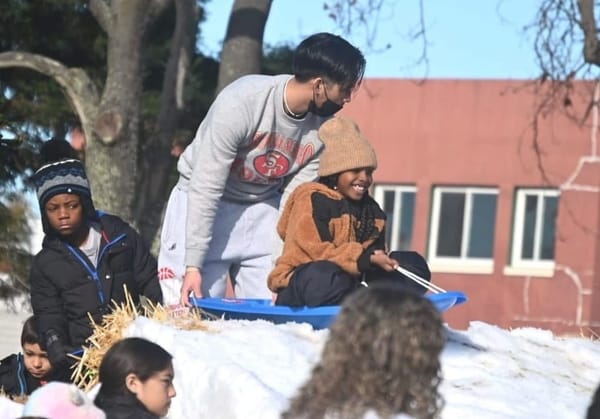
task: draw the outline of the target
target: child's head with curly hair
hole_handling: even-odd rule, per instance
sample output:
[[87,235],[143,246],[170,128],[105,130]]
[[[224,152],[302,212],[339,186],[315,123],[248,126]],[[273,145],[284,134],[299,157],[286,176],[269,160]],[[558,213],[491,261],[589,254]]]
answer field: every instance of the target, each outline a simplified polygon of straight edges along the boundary
[[373,286],[356,291],[344,301],[341,312],[332,326],[319,363],[315,367],[310,378],[293,399],[288,410],[282,414],[282,418],[321,418],[325,417],[361,418],[368,412],[372,412],[383,418],[403,413],[416,418],[438,418],[444,402],[438,391],[441,380],[440,355],[445,343],[445,333],[440,314],[428,299],[406,291],[382,286]]

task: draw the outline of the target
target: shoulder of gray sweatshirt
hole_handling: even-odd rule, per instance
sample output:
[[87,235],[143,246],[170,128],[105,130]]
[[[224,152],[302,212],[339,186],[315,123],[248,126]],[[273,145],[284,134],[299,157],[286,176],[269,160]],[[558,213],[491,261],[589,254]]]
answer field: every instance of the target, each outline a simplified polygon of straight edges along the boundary
[[325,119],[309,113],[301,120],[292,118],[285,113],[283,107],[284,86],[291,75],[266,76],[262,75],[248,75],[235,81],[229,85],[218,95],[198,129],[194,139],[181,156],[177,165],[180,176],[178,186],[187,191],[188,201],[186,227],[186,266],[202,266],[211,238],[218,203],[222,199],[243,203],[261,202],[283,192],[281,207],[291,191],[299,184],[317,179],[318,158],[323,146],[317,135],[318,128]]

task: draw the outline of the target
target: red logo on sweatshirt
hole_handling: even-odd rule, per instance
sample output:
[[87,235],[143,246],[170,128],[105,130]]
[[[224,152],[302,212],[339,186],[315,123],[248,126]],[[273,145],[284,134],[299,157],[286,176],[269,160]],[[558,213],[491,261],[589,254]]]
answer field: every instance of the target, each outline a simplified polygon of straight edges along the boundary
[[254,159],[254,169],[260,174],[268,178],[279,177],[284,176],[290,170],[290,162],[287,157],[278,151],[274,150],[270,150],[264,154],[260,155]]
[[174,271],[170,268],[166,267],[160,267],[158,273],[159,280],[171,279],[176,277],[176,275]]

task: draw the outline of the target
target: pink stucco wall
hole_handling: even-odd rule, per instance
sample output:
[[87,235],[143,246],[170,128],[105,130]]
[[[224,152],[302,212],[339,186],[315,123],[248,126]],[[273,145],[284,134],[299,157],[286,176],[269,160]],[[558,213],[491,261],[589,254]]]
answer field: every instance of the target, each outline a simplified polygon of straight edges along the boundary
[[[549,111],[539,115],[537,129],[533,126],[534,116],[549,87],[536,85],[529,81],[478,80],[435,80],[367,79],[352,102],[341,113],[352,117],[375,146],[380,165],[375,174],[375,183],[416,185],[417,190],[412,248],[427,256],[432,191],[434,186],[491,186],[499,188],[494,247],[494,265],[492,274],[434,272],[434,281],[445,288],[465,291],[470,299],[467,304],[450,310],[445,317],[452,327],[463,328],[471,321],[480,320],[506,327],[531,326],[549,328],[558,333],[589,333],[600,330],[600,293],[593,292],[600,287],[600,165],[594,132],[594,107],[582,121],[592,94],[593,84],[577,82],[570,98],[572,104],[566,108],[564,94]],[[559,187],[560,193],[555,256],[556,267],[551,277],[504,275],[509,258],[515,187]],[[564,111],[579,115],[578,121],[567,118]]]

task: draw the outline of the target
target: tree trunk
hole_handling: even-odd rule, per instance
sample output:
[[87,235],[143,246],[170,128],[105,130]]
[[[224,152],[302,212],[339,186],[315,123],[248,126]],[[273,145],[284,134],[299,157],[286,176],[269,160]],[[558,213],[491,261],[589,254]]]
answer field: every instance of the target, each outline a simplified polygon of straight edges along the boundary
[[583,56],[586,62],[595,65],[600,65],[600,48],[598,40],[598,31],[596,23],[595,10],[595,5],[593,0],[577,0],[578,8],[580,15],[580,23],[584,36],[584,41]]
[[161,97],[161,106],[157,122],[157,128],[153,135],[149,138],[141,155],[140,166],[140,178],[138,184],[138,192],[134,215],[140,233],[147,243],[151,243],[161,223],[162,210],[167,200],[169,189],[168,179],[175,162],[170,153],[171,144],[178,125],[179,117],[184,107],[183,98],[183,89],[188,73],[195,42],[195,33],[199,18],[199,10],[195,0],[176,0],[176,24],[171,45],[170,55],[165,72]]
[[107,77],[100,103],[98,117],[94,124],[95,135],[88,139],[86,154],[86,166],[90,179],[95,201],[97,208],[113,213],[132,222],[132,205],[134,200],[137,175],[137,152],[139,137],[140,100],[142,89],[142,44],[147,18],[147,0],[113,0],[111,4],[111,24],[108,40]]
[[272,0],[236,0],[233,6],[221,55],[221,62],[219,70],[217,93],[234,80],[244,75],[260,73],[264,30],[271,6]]

